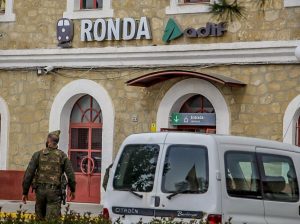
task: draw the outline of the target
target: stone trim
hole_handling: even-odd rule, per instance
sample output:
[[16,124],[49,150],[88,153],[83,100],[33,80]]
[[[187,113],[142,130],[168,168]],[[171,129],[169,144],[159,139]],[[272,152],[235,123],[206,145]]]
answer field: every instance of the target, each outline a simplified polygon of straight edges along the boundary
[[296,124],[300,115],[300,95],[299,95],[293,99],[289,104],[285,112],[283,120],[283,142],[295,145],[296,139],[295,140],[296,134]]
[[[115,113],[113,103],[107,91],[99,84],[91,80],[84,79],[80,79],[71,82],[62,88],[59,92],[55,98],[51,108],[49,122],[49,131],[61,130],[61,140],[59,145],[60,149],[67,153],[68,152],[69,138],[69,133],[70,117],[72,109],[77,100],[82,96],[86,94],[90,95],[97,101],[101,108],[102,112],[103,121],[102,144],[103,151],[102,152],[102,161],[101,170],[104,172],[107,167],[112,163],[113,159],[113,142],[114,132],[115,124],[114,126]],[[101,178],[105,177],[101,174]],[[98,189],[102,191],[103,188]]]
[[117,47],[95,48],[59,49],[39,49],[17,50],[0,50],[0,68],[5,68],[9,69],[18,68],[32,68],[49,66],[53,66],[57,68],[68,67],[74,68],[93,67],[153,67],[209,65],[240,64],[276,64],[299,63],[295,55],[295,48],[300,45],[300,41],[294,40],[292,41],[272,41],[250,42],[223,43],[207,44],[173,45],[134,47]]
[[[172,15],[177,14],[183,14],[202,13],[206,13],[210,12],[210,7],[209,3],[198,3],[182,4],[178,1],[180,0],[170,0],[170,6],[166,7],[166,14]],[[215,0],[211,0],[210,3],[213,3],[214,1]]]
[[92,10],[80,10],[80,1],[78,0],[67,0],[67,8],[63,15],[64,18],[75,19],[98,18],[102,18],[113,17],[114,11],[112,8],[112,0],[104,0],[103,3],[103,7],[102,9]]
[[16,16],[13,12],[13,8],[14,0],[7,0],[6,3],[5,8],[5,12],[4,14],[0,14],[0,22],[12,22],[16,21]]
[[170,124],[169,125],[170,115],[173,112],[178,112],[185,101],[193,95],[200,94],[206,97],[212,104],[216,112],[216,134],[230,134],[230,114],[229,109],[225,100],[222,94],[214,85],[207,81],[192,78],[181,81],[175,84],[165,95],[161,101],[158,109],[157,116],[157,131],[160,131],[161,128],[169,128]]
[[0,141],[0,170],[5,170],[9,167],[7,167],[8,153],[9,131],[10,118],[8,106],[4,99],[1,96],[0,98],[0,110],[1,122]]
[[298,0],[284,0],[284,7],[295,7],[300,6],[300,1]]

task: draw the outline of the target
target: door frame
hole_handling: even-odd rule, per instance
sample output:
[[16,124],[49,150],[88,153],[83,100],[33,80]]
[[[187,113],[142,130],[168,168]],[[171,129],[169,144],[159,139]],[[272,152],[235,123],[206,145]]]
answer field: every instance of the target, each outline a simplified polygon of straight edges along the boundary
[[[105,149],[102,154],[102,161],[101,170],[105,170],[113,161],[114,140],[115,122],[115,111],[113,102],[108,92],[101,84],[96,82],[92,80],[84,79],[79,79],[70,82],[61,88],[61,89],[57,94],[53,102],[50,113],[49,124],[49,132],[57,130],[61,130],[61,138],[59,145],[60,149],[67,153],[68,153],[69,135],[69,131],[70,117],[71,111],[76,101],[82,96],[86,94],[91,95],[98,103],[101,106],[103,122],[104,120],[102,131],[103,141],[102,145]],[[99,189],[102,195],[106,194],[103,188]],[[101,175],[101,182],[105,176]],[[100,203],[102,203],[102,198]]]
[[[256,224],[266,224],[264,209],[265,211],[263,199],[255,199],[239,197],[233,197],[228,194],[227,190],[227,186],[225,164],[225,158],[226,152],[231,152],[252,153],[256,156],[255,146],[251,145],[241,145],[219,144],[219,155],[221,176],[222,194],[222,209],[223,217],[226,221],[230,218],[232,218],[232,224],[241,224],[245,223],[244,218],[248,216],[247,223]],[[228,208],[232,210],[228,215]],[[262,212],[259,214],[260,211],[264,211]],[[249,206],[244,206],[248,204]]]
[[[267,223],[281,224],[285,222],[288,223],[295,224],[299,223],[300,217],[299,211],[300,205],[300,192],[297,193],[299,194],[299,198],[297,202],[292,202],[276,201],[266,200],[263,198],[265,206],[265,218]],[[257,146],[256,151],[257,154],[262,154],[274,156],[280,156],[287,157],[292,160],[295,170],[297,178],[298,186],[298,190],[299,192],[300,186],[300,172],[299,174],[300,166],[300,154],[295,152],[278,149],[272,148],[261,147]],[[262,162],[258,155],[259,172],[262,173]],[[268,216],[268,211],[274,211],[274,214],[269,215]],[[288,214],[293,211],[295,212],[294,216]],[[286,214],[286,217],[282,216],[282,212]],[[273,216],[275,214],[278,215],[277,218]],[[282,209],[283,207],[284,205],[284,209]],[[272,208],[270,207],[275,206]]]

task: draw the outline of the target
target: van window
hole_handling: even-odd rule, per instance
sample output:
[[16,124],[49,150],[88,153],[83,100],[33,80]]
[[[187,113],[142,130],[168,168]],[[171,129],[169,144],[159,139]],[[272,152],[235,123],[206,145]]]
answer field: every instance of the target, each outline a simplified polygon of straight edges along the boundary
[[159,145],[127,145],[124,149],[122,153],[121,157],[118,163],[113,181],[113,185],[116,190],[129,190],[141,192],[151,192],[153,188],[154,179],[159,151]]
[[260,181],[255,153],[247,152],[236,152],[230,151],[225,154],[225,163],[226,181],[227,191],[230,196],[237,197],[243,197],[250,198],[261,199]]
[[291,158],[285,156],[266,154],[258,154],[261,161],[262,177],[264,195],[264,199],[268,200],[277,201],[283,201],[294,202],[298,201],[299,197],[298,183],[296,174],[293,162]]
[[207,149],[202,146],[180,145],[173,145],[168,148],[164,165],[162,184],[162,192],[167,193],[181,192],[192,193],[204,193],[207,191],[209,182],[208,171],[208,156]]

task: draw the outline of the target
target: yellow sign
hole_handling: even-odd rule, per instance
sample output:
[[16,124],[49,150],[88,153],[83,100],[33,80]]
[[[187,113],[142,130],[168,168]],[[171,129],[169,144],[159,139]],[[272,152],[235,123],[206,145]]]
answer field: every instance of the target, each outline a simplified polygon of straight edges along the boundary
[[151,123],[151,132],[156,132],[156,123]]

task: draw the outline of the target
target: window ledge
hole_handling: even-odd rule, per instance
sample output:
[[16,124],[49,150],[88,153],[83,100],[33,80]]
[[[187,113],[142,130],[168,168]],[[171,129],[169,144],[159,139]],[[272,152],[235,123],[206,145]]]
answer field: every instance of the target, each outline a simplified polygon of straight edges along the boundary
[[177,4],[172,6],[172,5],[167,7],[166,10],[166,14],[172,15],[173,14],[184,14],[201,13],[206,13],[210,12],[210,5],[208,4],[202,3],[204,4]]
[[16,21],[16,17],[14,13],[6,13],[4,14],[0,14],[0,22],[12,22]]
[[16,16],[13,12],[13,8],[14,0],[8,0],[10,1],[6,1],[5,10],[3,13],[0,13],[0,23],[3,22],[12,22],[16,21]]
[[113,9],[107,9],[103,10],[99,9],[100,10],[86,10],[74,11],[68,12],[68,11],[63,14],[64,18],[75,19],[86,19],[91,18],[89,19],[98,18],[104,18],[113,17],[114,11]]
[[300,1],[298,0],[284,0],[284,7],[295,7],[300,6]]

